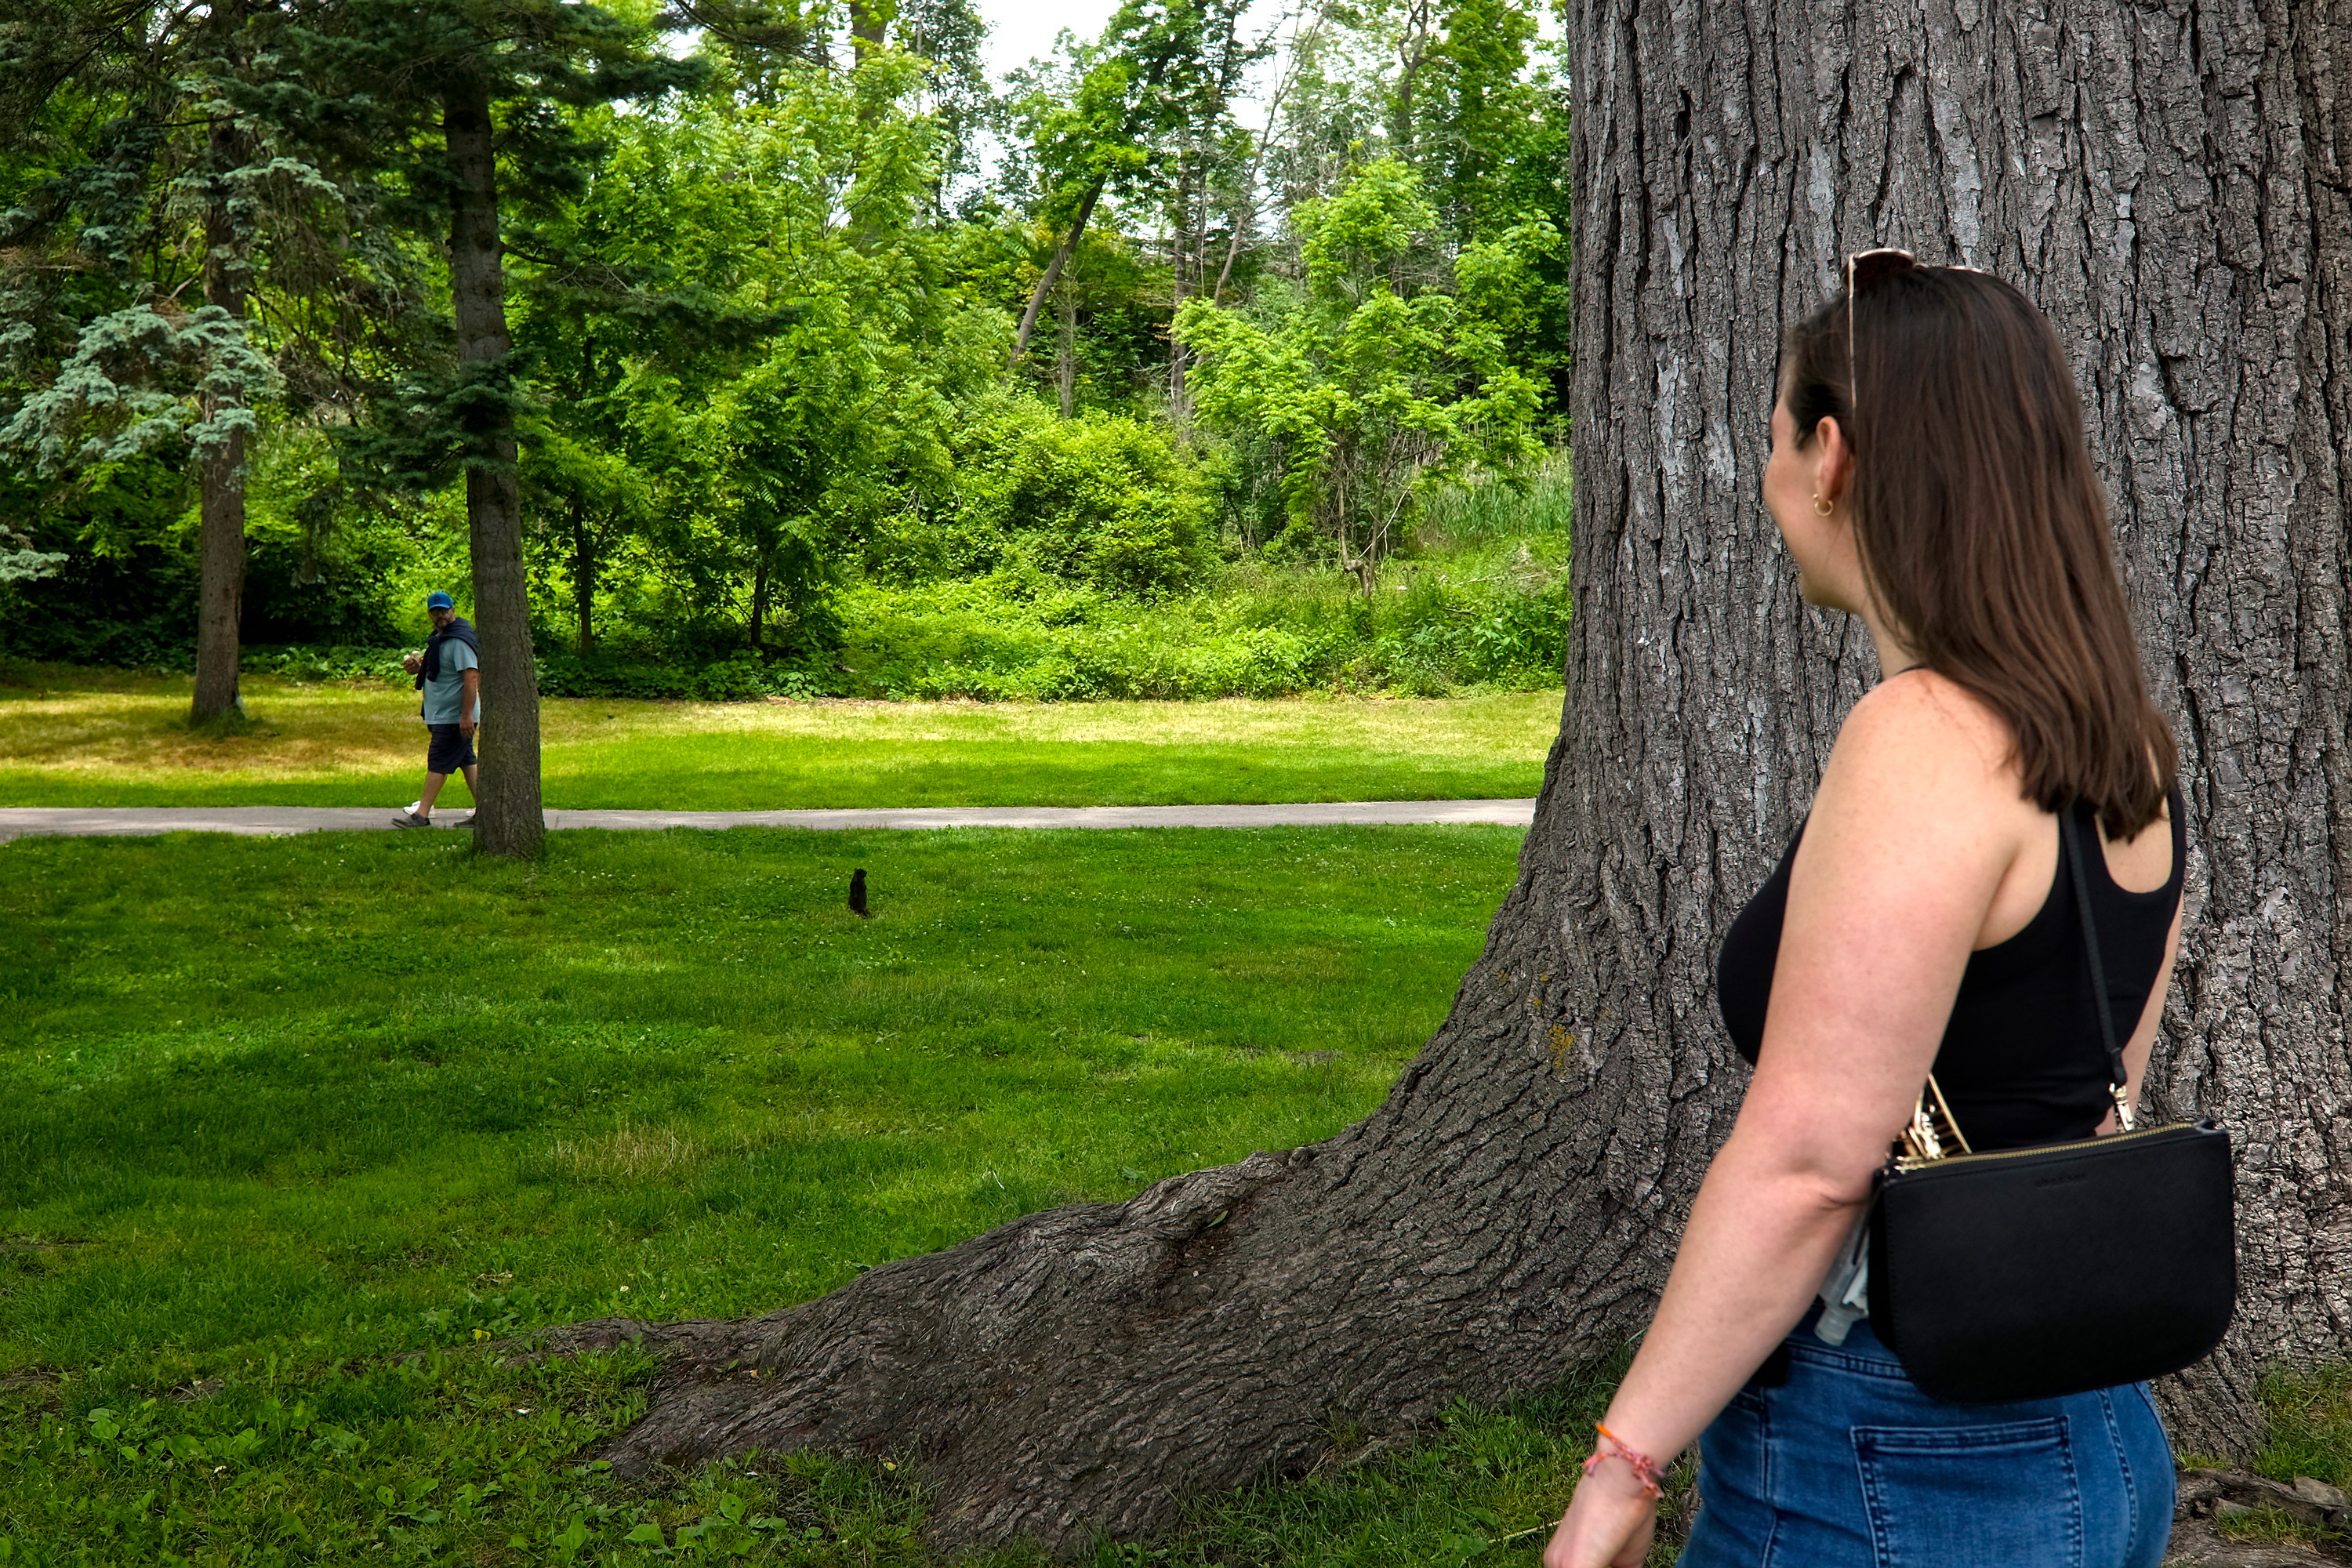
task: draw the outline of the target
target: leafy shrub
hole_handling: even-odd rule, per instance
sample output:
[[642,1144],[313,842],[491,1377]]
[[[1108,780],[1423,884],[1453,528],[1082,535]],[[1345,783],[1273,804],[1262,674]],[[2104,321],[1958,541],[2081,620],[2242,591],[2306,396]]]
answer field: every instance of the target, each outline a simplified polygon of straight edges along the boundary
[[537,656],[537,672],[543,697],[614,697],[648,700],[757,700],[775,696],[805,697],[825,694],[825,685],[803,669],[768,662],[747,651],[701,664],[660,661],[604,653],[583,658],[565,650],[546,650]]
[[406,685],[412,679],[400,663],[405,648],[386,647],[247,644],[240,651],[240,668],[246,672],[275,674],[303,682],[376,679]]
[[1537,688],[1558,681],[1570,610],[1565,574],[1520,545],[1444,566],[1393,566],[1370,600],[1334,573],[1248,565],[1229,568],[1213,591],[1147,605],[1090,589],[1046,586],[1022,574],[896,586],[865,584],[841,595],[845,637],[838,667],[819,679],[835,694],[1049,700],[1268,697],[1326,689],[1439,695],[1472,687]]
[[948,442],[957,473],[953,493],[941,507],[908,510],[880,526],[869,552],[869,564],[880,577],[903,583],[1030,571],[1108,594],[1148,598],[1181,589],[1194,581],[1205,564],[1212,506],[1208,483],[1161,429],[1119,416],[1091,411],[1066,421],[1033,397],[998,390],[964,405]]

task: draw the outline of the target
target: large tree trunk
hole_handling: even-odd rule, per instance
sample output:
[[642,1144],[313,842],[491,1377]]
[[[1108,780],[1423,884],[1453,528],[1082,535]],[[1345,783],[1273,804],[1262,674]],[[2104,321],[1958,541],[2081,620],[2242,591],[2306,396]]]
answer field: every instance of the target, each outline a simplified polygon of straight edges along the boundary
[[2189,932],[2149,1089],[2168,1115],[2216,1114],[2237,1133],[2242,1275],[2238,1321],[2221,1352],[2159,1389],[2177,1439],[2205,1453],[2241,1447],[2252,1436],[2257,1383],[2271,1367],[2305,1368],[2352,1350],[2352,1066],[2345,1026],[2352,1001],[2352,0],[2263,0],[2251,8],[2200,3],[2181,17],[2136,14],[2116,31],[2120,59],[2084,89],[2121,121],[2111,140],[2085,137],[2084,165],[2055,222],[2104,240],[2104,267],[2051,257],[2042,294],[2088,339],[2081,365],[2117,512],[2126,568],[2167,705],[2179,716],[2205,899]]
[[1744,1079],[1717,1024],[1710,973],[1719,933],[1794,829],[1841,716],[1876,674],[1858,626],[1803,608],[1758,492],[1780,327],[1832,289],[1842,251],[1884,241],[2000,271],[2042,300],[2075,352],[2133,594],[2163,700],[2182,717],[2197,900],[2151,1091],[2158,1114],[2219,1113],[2240,1133],[2245,1292],[2238,1328],[2219,1355],[2165,1389],[2184,1447],[2242,1449],[2259,1369],[2341,1357],[2352,1334],[2352,1079],[2342,1024],[2352,972],[2352,679],[2347,679],[2346,499],[2352,490],[2352,0],[2153,11],[2059,4],[2037,20],[1965,0],[1958,11],[1849,4],[1755,15],[1659,0],[1580,0],[1569,16],[1577,115],[1576,606],[1564,722],[1513,888],[1448,1019],[1372,1115],[1326,1143],[1164,1181],[1131,1202],[1038,1214],[940,1254],[883,1265],[828,1298],[739,1323],[588,1323],[562,1337],[576,1346],[641,1337],[669,1353],[646,1416],[609,1447],[622,1469],[806,1445],[907,1456],[937,1493],[930,1531],[947,1548],[1031,1535],[1060,1547],[1169,1524],[1184,1496],[1302,1468],[1356,1441],[1412,1428],[1456,1397],[1486,1402],[1544,1384],[1635,1332],[1650,1313],[1691,1194],[1737,1110]]
[[[538,698],[522,549],[513,416],[501,375],[491,395],[476,399],[466,415],[468,438],[466,480],[477,628],[481,645],[480,791],[474,823],[478,847],[488,853],[524,858],[538,854],[543,837]],[[478,83],[453,89],[443,100],[445,138],[452,179],[451,273],[460,363],[467,367],[499,365],[511,347],[505,314],[493,126],[487,93]]]
[[[237,429],[200,461],[200,576],[196,664],[190,718],[199,723],[240,710],[240,622],[247,563],[245,436]],[[216,195],[206,206],[203,279],[205,302],[241,321],[245,318],[247,283],[245,263],[246,242],[232,220],[226,195]],[[210,150],[216,174],[245,161],[241,136],[230,121],[221,121],[210,132]],[[208,393],[203,400],[202,415],[209,421],[235,404],[230,395]]]

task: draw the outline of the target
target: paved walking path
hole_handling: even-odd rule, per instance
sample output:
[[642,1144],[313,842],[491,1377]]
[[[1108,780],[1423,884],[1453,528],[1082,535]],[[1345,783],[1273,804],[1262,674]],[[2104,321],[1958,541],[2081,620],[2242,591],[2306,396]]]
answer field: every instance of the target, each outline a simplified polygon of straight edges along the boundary
[[[547,810],[548,828],[648,829],[676,827],[715,829],[749,826],[834,829],[986,827],[1056,828],[1214,827],[1450,824],[1529,825],[1536,802],[1532,799],[1065,807],[961,807],[744,811]],[[394,808],[254,806],[205,808],[0,808],[0,842],[30,835],[149,835],[182,831],[267,835],[336,830],[393,830]],[[447,830],[463,825],[465,814],[446,814],[435,827]]]

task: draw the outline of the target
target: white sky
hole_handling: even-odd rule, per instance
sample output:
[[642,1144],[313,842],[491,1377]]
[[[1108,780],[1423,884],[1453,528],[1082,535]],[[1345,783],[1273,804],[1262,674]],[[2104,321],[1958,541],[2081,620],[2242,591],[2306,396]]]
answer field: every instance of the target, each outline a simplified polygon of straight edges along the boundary
[[[991,31],[983,49],[983,61],[992,79],[1001,84],[1004,72],[1051,54],[1058,33],[1066,27],[1083,40],[1094,40],[1117,9],[1120,0],[979,0],[979,8]],[[1242,23],[1244,38],[1256,38],[1285,12],[1282,0],[1254,0]],[[1250,125],[1260,113],[1254,89],[1260,83],[1255,82],[1240,95],[1235,106],[1243,123]],[[1262,78],[1274,63],[1262,60],[1251,75]]]
[[991,31],[983,54],[990,77],[1000,83],[1004,72],[1051,53],[1057,32],[1066,27],[1086,39],[1096,37],[1116,9],[1119,0],[982,0],[979,8]]
[[[979,8],[991,31],[982,53],[991,79],[1000,84],[1005,72],[1051,53],[1057,33],[1066,27],[1085,40],[1097,37],[1118,5],[1118,0],[980,0]],[[1283,12],[1282,0],[1255,0],[1244,21],[1244,37],[1256,37]],[[1547,40],[1559,37],[1560,22],[1557,8],[1548,5],[1537,8],[1539,35]],[[1260,112],[1253,91],[1244,93],[1236,107],[1244,124],[1254,124]],[[1262,74],[1272,63],[1263,61],[1258,68]]]

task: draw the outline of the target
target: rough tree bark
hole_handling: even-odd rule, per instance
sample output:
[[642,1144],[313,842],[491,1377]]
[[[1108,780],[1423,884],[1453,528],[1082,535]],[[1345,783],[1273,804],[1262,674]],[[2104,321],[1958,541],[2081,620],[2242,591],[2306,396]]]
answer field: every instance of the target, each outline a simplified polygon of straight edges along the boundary
[[[470,447],[466,479],[474,597],[482,666],[479,795],[474,823],[477,847],[487,853],[520,858],[536,856],[543,840],[538,697],[523,560],[512,409],[501,395],[476,400],[465,414]],[[451,273],[459,357],[465,366],[497,364],[512,347],[505,314],[493,121],[487,92],[478,82],[453,88],[443,99],[444,133],[452,183]]]
[[[244,432],[231,431],[223,444],[202,460],[198,476],[201,517],[199,601],[196,662],[190,717],[198,723],[240,710],[240,620],[247,557]],[[246,237],[237,232],[225,195],[215,195],[205,209],[205,301],[242,321],[247,305]],[[245,162],[244,137],[231,121],[216,121],[208,139],[215,170],[225,170]],[[206,395],[201,412],[208,421],[230,405],[226,395]]]
[[2165,1391],[2184,1447],[2242,1448],[2259,1370],[2341,1357],[2352,1337],[2352,1074],[2342,1025],[2352,965],[2352,699],[2345,643],[2352,410],[2352,0],[1894,6],[1846,3],[1754,12],[1678,0],[1578,0],[1568,14],[1577,115],[1576,605],[1563,722],[1516,884],[1443,1026],[1372,1115],[1325,1143],[1167,1180],[1130,1202],[1035,1215],[945,1252],[880,1266],[828,1298],[743,1322],[578,1324],[562,1343],[641,1338],[668,1352],[646,1416],[609,1447],[622,1469],[806,1444],[905,1456],[938,1491],[931,1532],[947,1548],[1031,1535],[1060,1547],[1166,1525],[1183,1496],[1315,1464],[1342,1434],[1407,1430],[1457,1396],[1483,1402],[1546,1384],[1633,1332],[1649,1313],[1688,1200],[1738,1107],[1744,1078],[1719,1031],[1709,987],[1717,935],[1794,829],[1840,716],[1875,674],[1858,627],[1803,608],[1757,492],[1780,326],[1825,296],[1843,251],[1883,241],[2003,272],[2042,301],[2073,347],[2161,698],[2180,718],[2196,851],[2193,918],[2151,1091],[2160,1114],[2217,1111],[2240,1133],[2245,1290],[2239,1326],[2219,1355]]

